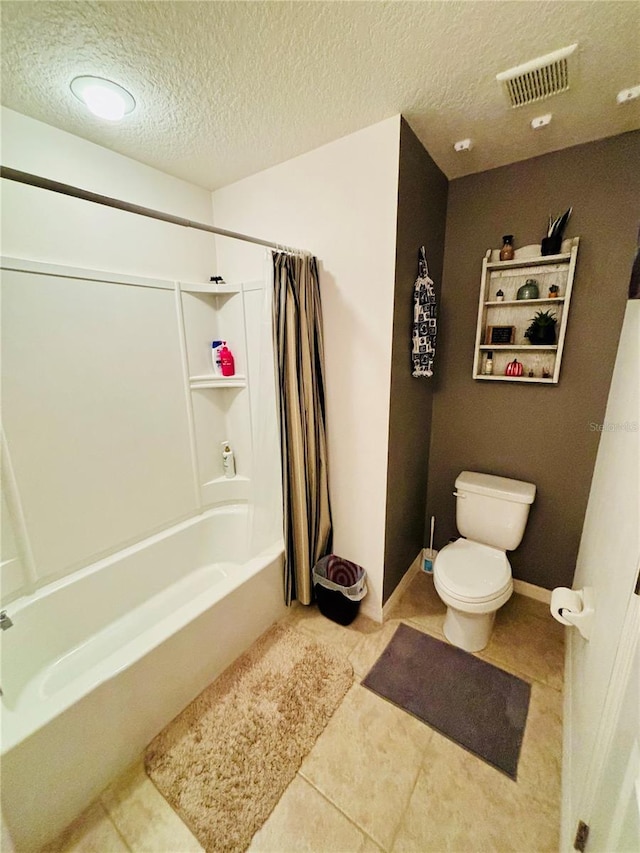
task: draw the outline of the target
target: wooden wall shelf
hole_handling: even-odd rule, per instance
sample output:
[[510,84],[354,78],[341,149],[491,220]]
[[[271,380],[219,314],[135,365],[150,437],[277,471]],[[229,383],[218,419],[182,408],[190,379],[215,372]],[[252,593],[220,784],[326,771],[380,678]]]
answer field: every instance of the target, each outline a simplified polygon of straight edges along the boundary
[[[539,245],[526,246],[516,250],[514,259],[510,261],[499,261],[499,249],[488,250],[483,261],[472,377],[479,380],[558,384],[579,242],[578,237],[563,241],[561,254],[541,256]],[[535,312],[554,310],[557,319],[556,328],[557,342],[552,345],[531,345],[525,335]],[[530,278],[537,280],[540,298],[517,300],[517,290]],[[506,376],[507,364],[515,358],[523,364],[523,376]],[[503,327],[496,338],[508,341],[511,328],[511,343],[488,343],[487,330]],[[485,373],[488,353],[492,353],[493,371],[489,374]],[[557,297],[547,296],[551,285],[556,285],[559,289]],[[503,290],[503,300],[496,299],[497,290]]]

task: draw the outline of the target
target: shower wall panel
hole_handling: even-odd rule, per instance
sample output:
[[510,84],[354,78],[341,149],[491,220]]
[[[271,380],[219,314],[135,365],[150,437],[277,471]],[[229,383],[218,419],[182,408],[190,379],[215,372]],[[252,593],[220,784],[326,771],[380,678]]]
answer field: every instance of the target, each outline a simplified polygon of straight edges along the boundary
[[68,573],[100,554],[133,541],[196,510],[184,385],[174,290],[137,286],[4,270],[2,285],[3,424],[20,498],[37,584]]

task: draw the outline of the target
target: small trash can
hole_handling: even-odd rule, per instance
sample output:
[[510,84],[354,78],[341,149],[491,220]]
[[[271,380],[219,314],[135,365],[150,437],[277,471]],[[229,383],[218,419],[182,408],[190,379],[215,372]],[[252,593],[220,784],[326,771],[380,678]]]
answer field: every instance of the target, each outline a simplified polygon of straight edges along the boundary
[[366,576],[366,571],[361,567],[336,555],[332,554],[320,559],[313,569],[312,576],[314,590],[320,611],[324,616],[341,625],[349,625],[357,617],[361,601],[367,593]]

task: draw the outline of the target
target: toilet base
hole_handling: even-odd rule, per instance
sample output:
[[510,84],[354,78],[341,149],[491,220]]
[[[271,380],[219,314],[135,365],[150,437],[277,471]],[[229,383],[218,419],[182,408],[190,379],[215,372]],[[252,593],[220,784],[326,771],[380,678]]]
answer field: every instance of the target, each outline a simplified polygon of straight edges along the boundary
[[448,606],[444,626],[444,634],[451,644],[470,652],[475,652],[484,649],[489,642],[495,618],[496,611],[481,614],[467,613]]

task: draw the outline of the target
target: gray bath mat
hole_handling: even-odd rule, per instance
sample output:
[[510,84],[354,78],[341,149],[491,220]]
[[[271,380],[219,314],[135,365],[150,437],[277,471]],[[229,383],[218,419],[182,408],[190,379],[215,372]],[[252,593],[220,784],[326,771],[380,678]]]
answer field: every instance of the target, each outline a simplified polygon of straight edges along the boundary
[[407,711],[515,780],[530,698],[530,684],[455,647],[401,624],[387,647],[362,683],[372,691]]

